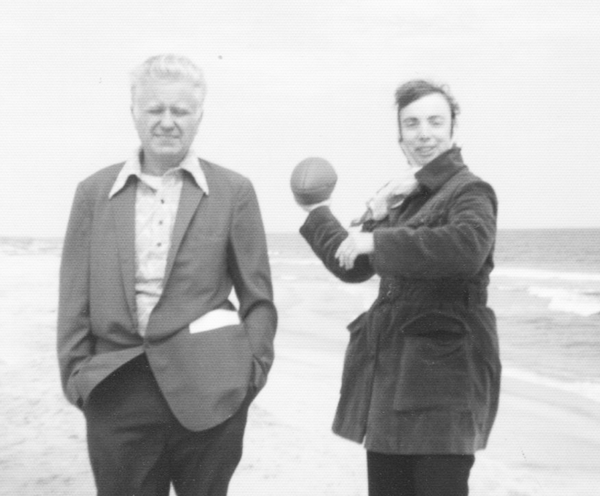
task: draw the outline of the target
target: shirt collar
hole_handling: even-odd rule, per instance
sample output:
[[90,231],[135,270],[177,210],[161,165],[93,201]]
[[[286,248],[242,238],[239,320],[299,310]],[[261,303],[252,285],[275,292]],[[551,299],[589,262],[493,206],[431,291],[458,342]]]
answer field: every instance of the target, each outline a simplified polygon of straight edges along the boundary
[[415,176],[420,185],[425,187],[432,192],[437,190],[453,176],[462,169],[466,167],[461,156],[461,149],[456,146],[454,146],[427,164],[415,174]]
[[[124,164],[115,181],[109,193],[109,198],[111,198],[124,188],[129,178],[133,176],[140,178],[142,171],[140,159],[142,150],[138,149]],[[209,190],[207,181],[196,154],[191,148],[179,165],[175,170],[185,170],[192,176],[197,186],[201,188],[207,196],[209,194]]]

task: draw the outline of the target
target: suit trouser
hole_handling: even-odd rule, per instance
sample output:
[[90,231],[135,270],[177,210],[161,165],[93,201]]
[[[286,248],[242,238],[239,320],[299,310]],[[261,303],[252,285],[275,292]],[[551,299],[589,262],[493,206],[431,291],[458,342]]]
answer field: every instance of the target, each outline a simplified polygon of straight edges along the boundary
[[468,496],[468,482],[470,471],[474,463],[474,455],[402,455],[384,454],[367,451],[367,462],[369,485],[369,496]]
[[250,400],[246,400],[236,414],[218,426],[204,431],[194,432],[183,427],[173,415],[156,382],[145,355],[141,355],[116,371],[94,389],[84,409],[87,423],[88,450],[99,496],[168,496],[171,482],[178,496],[226,496],[229,482],[241,458],[244,432]]

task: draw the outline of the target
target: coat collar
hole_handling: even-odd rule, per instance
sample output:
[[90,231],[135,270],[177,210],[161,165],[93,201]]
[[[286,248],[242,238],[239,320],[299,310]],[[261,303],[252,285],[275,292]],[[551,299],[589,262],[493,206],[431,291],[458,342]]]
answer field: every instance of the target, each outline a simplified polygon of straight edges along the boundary
[[132,317],[133,321],[137,323],[135,299],[135,265],[136,261],[135,246],[135,195],[136,189],[132,181],[127,181],[121,192],[113,197],[109,203],[114,219],[118,245],[118,252],[122,279],[126,297]]
[[[113,198],[118,193],[125,188],[130,177],[141,178],[142,170],[141,162],[142,150],[138,149],[124,164],[115,181],[109,193],[109,198]],[[190,149],[185,157],[177,168],[172,170],[184,170],[192,176],[197,186],[203,190],[206,195],[210,194],[206,177],[200,165],[200,161],[194,151]]]
[[460,148],[455,146],[440,155],[426,165],[414,175],[421,186],[432,192],[439,190],[447,181],[466,166],[463,161]]
[[[118,249],[123,282],[127,299],[134,322],[137,322],[135,307],[135,209],[136,193],[135,180],[131,180],[132,174],[126,174],[122,187],[110,197],[110,206],[112,210],[118,242]],[[190,172],[189,174],[183,174],[183,182],[179,206],[173,231],[163,282],[165,287],[186,231],[199,205],[202,198],[208,192],[198,184],[196,175]],[[202,160],[194,157],[197,168],[205,179],[202,167]]]
[[179,206],[173,230],[170,249],[165,270],[163,287],[165,287],[184,236],[205,192],[202,188],[201,188],[191,179],[184,178]]

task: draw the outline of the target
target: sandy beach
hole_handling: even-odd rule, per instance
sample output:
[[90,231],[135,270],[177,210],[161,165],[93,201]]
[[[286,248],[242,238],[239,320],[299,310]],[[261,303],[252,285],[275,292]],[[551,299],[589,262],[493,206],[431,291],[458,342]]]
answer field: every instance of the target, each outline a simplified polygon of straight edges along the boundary
[[[361,446],[334,436],[330,429],[339,390],[343,354],[347,338],[345,326],[364,306],[371,289],[360,286],[343,286],[329,278],[309,282],[282,276],[274,266],[276,300],[281,317],[276,344],[276,359],[268,384],[251,407],[243,458],[231,484],[230,495],[296,496],[305,495],[366,496],[365,452]],[[83,416],[62,398],[54,349],[58,259],[54,256],[0,257],[0,330],[0,496],[74,495],[87,496],[95,493],[87,457]],[[471,478],[472,496],[596,496],[600,490],[600,402],[552,384],[529,380],[509,364],[505,366],[500,411],[488,449],[479,453]],[[507,302],[497,297],[496,305],[500,327],[510,315]]]

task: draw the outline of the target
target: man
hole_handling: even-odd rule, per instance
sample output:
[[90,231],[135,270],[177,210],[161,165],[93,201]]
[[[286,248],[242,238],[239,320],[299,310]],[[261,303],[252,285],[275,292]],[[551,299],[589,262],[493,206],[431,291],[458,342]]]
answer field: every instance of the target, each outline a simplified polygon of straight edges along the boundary
[[[77,188],[65,240],[61,264],[58,327],[58,353],[63,387],[68,400],[83,410],[86,419],[89,454],[99,495],[168,495],[171,482],[178,495],[225,495],[232,475],[240,459],[247,412],[250,402],[264,385],[272,362],[276,318],[264,231],[256,197],[250,181],[236,173],[196,157],[191,147],[202,117],[206,86],[201,71],[187,58],[165,54],[150,58],[132,74],[132,117],[141,142],[140,150],[126,162],[105,168],[83,181]],[[228,298],[234,288],[240,307],[236,309]]]
[[369,212],[362,217],[363,231],[347,231],[334,217],[327,203],[303,207],[310,213],[300,231],[329,270],[345,282],[363,282],[376,274],[381,277],[379,294],[370,309],[349,325],[350,335],[342,381],[341,395],[333,428],[338,435],[366,445],[369,496],[467,496],[469,476],[476,451],[485,448],[498,408],[501,366],[494,312],[487,307],[487,288],[491,271],[496,231],[497,199],[492,187],[470,172],[453,140],[458,106],[445,87],[417,79],[401,85],[396,92],[401,147],[413,171],[407,176],[400,176],[368,203]]

